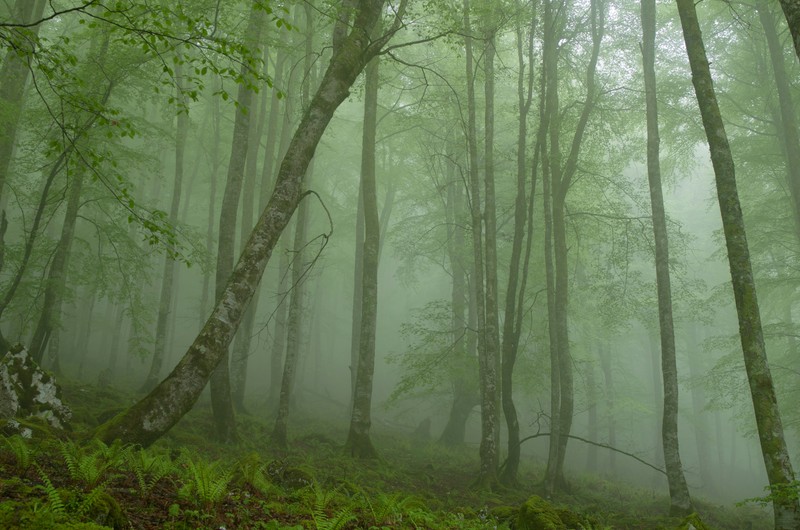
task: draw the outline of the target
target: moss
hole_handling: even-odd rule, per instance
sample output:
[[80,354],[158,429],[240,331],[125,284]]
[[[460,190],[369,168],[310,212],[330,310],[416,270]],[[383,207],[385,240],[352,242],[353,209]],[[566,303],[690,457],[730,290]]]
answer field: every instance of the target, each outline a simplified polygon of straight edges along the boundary
[[504,505],[493,507],[490,511],[490,515],[495,518],[499,522],[509,522],[513,520],[517,517],[519,511],[519,507]]
[[570,510],[563,508],[557,508],[556,510],[562,523],[569,529],[577,529],[590,528],[591,524],[585,517]]
[[518,530],[567,530],[566,525],[562,522],[556,509],[548,502],[540,497],[533,495],[521,506],[517,516],[515,528]]

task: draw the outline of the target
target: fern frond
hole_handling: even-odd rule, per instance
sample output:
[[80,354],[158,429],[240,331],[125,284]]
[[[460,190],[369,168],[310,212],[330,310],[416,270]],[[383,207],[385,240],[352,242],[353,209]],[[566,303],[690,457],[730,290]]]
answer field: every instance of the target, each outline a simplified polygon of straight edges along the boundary
[[7,446],[14,456],[16,464],[16,469],[22,474],[24,474],[30,466],[32,462],[32,452],[26,440],[20,435],[16,434],[16,435],[4,439]]
[[34,463],[43,483],[41,487],[44,491],[50,503],[50,508],[54,514],[62,516],[66,514],[66,508],[59,492],[53,485],[47,474],[38,464]]

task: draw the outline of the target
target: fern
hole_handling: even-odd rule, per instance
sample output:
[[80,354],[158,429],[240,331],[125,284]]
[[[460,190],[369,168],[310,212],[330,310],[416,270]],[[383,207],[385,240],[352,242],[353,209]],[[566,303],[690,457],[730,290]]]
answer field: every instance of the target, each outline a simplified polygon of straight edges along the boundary
[[239,460],[236,466],[237,474],[237,479],[240,484],[247,485],[261,492],[265,492],[270,489],[271,483],[267,478],[265,472],[266,466],[261,460],[257,453],[251,453],[251,454]]
[[32,452],[26,440],[21,435],[15,435],[9,438],[5,438],[5,443],[14,456],[16,464],[16,469],[20,475],[24,475],[32,464]]
[[105,487],[101,485],[92,489],[89,493],[83,496],[79,506],[77,507],[76,514],[81,517],[86,516],[92,508],[93,508],[97,505],[99,500],[106,494]]
[[183,494],[193,494],[197,500],[206,505],[211,505],[219,502],[223,499],[227,492],[227,487],[233,476],[234,467],[230,467],[221,471],[218,470],[219,464],[209,464],[202,461],[195,462],[186,455],[185,460],[186,466],[189,472],[189,480],[185,485],[187,488]]
[[50,504],[50,508],[53,513],[60,516],[66,515],[66,508],[60,493],[58,491],[53,485],[45,471],[36,463],[34,464],[43,483],[40,487],[44,490]]
[[172,473],[175,469],[171,461],[162,455],[151,455],[147,452],[143,450],[137,451],[129,451],[125,456],[128,468],[136,477],[140,493],[145,496],[148,496],[157,483],[163,478]]
[[328,516],[325,511],[315,509],[312,514],[313,519],[317,530],[341,530],[349,523],[355,520],[356,516],[352,507],[346,506],[336,511],[332,516]]

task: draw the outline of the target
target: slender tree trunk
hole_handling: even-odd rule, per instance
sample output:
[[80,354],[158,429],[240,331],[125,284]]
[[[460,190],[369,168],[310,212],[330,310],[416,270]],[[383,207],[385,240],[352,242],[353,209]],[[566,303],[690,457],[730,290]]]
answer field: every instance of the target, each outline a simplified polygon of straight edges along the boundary
[[501,408],[498,374],[501,370],[499,323],[499,299],[497,269],[497,227],[494,156],[494,123],[495,74],[494,69],[496,30],[493,12],[495,3],[489,3],[489,18],[484,43],[484,93],[485,97],[484,128],[484,159],[485,171],[484,175],[485,199],[484,217],[485,237],[486,309],[486,345],[485,390],[488,395],[486,399],[494,400],[493,414],[482,421],[492,424],[485,427],[493,433],[493,443],[482,449],[488,453],[484,458],[493,462],[494,471],[486,479],[490,485],[497,480],[498,452],[500,431],[497,411]]
[[739,323],[739,328],[745,366],[751,391],[762,454],[770,486],[776,494],[773,503],[776,529],[795,529],[800,527],[800,505],[797,498],[785,494],[782,489],[790,486],[795,478],[785,440],[773,382],[767,359],[754,279],[735,177],[735,168],[723,121],[717,102],[695,6],[693,0],[677,0],[687,52],[692,72],[692,79],[709,145],[713,165]]
[[379,58],[375,57],[366,67],[364,121],[362,142],[361,187],[364,217],[364,241],[363,245],[361,317],[360,321],[359,352],[355,390],[353,397],[352,412],[348,437],[345,443],[345,452],[356,458],[373,458],[378,456],[370,438],[372,396],[375,353],[378,294],[378,258],[380,243],[380,223],[377,204],[375,157],[379,76]]
[[291,297],[288,309],[288,324],[286,328],[286,353],[284,361],[278,403],[277,415],[271,438],[272,442],[278,447],[284,449],[288,447],[288,419],[298,362],[298,358],[301,348],[302,338],[302,323],[303,299],[305,295],[305,272],[306,264],[304,258],[303,246],[306,241],[306,233],[308,213],[306,201],[299,205],[295,226],[293,256],[291,262],[292,281],[291,286]]
[[[218,172],[220,164],[219,148],[220,144],[220,117],[219,99],[212,95],[212,116],[213,130],[211,152],[211,169],[209,177],[210,185],[207,222],[206,231],[206,251],[207,255],[212,256],[214,251],[214,227]],[[207,310],[211,279],[211,271],[208,270],[203,272],[203,281],[199,311],[199,320],[201,327],[208,317]]]
[[348,409],[351,413],[355,396],[359,353],[363,292],[363,267],[364,259],[363,255],[364,243],[364,225],[363,182],[360,180],[357,198],[355,234],[355,251],[353,275],[353,300],[351,316],[350,371],[351,395]]
[[[249,123],[248,144],[248,154],[245,165],[244,192],[242,198],[240,229],[240,239],[242,246],[254,225],[254,210],[255,206],[257,162],[260,148],[260,141],[263,134],[266,121],[268,90],[262,90],[257,121]],[[240,412],[244,412],[244,398],[246,385],[248,361],[250,354],[250,349],[258,303],[260,290],[257,290],[247,309],[242,326],[235,337],[231,367],[232,398],[235,409]],[[269,58],[265,48],[264,56],[265,74]]]
[[[449,230],[448,244],[448,252],[452,277],[451,303],[452,315],[452,344],[455,367],[452,373],[451,382],[453,393],[453,400],[447,422],[438,442],[453,448],[464,443],[467,420],[473,408],[480,402],[474,385],[468,374],[474,373],[472,367],[473,359],[466,339],[469,329],[467,310],[467,282],[465,236],[462,224],[465,212],[462,183],[456,179],[454,163],[450,162],[447,166],[447,194],[446,213]],[[454,155],[451,142],[448,140],[448,157],[451,161]]]
[[274,192],[249,239],[221,297],[207,322],[187,352],[169,376],[147,396],[120,415],[99,427],[95,437],[109,442],[119,438],[127,442],[148,446],[171,428],[196,402],[214,369],[225,356],[229,344],[242,318],[244,309],[252,296],[281,233],[287,225],[294,211],[305,195],[302,182],[315,150],[334,112],[349,93],[350,88],[365,65],[385,44],[397,28],[405,10],[405,1],[399,7],[395,26],[386,36],[376,40],[370,38],[372,28],[383,13],[383,1],[360,2],[351,30],[334,52],[318,90],[305,112],[281,165]]
[[[215,298],[217,303],[221,302],[234,265],[234,254],[237,213],[248,150],[248,142],[250,114],[253,110],[253,92],[245,82],[239,85],[235,115],[233,137],[227,177],[220,213],[215,286]],[[238,437],[231,393],[229,355],[226,350],[224,361],[218,364],[210,380],[211,400],[214,423],[214,434],[218,440],[224,443],[234,443]],[[264,12],[257,1],[252,4],[244,40],[247,47],[253,51],[258,45]],[[246,79],[250,76],[246,64],[241,67],[241,76]]]
[[[166,354],[167,334],[170,313],[173,303],[174,285],[176,270],[176,265],[173,257],[166,253],[164,259],[162,279],[153,355],[148,375],[141,389],[142,392],[148,392],[156,386],[160,379]],[[181,64],[182,58],[178,55],[178,60],[175,64],[176,94],[177,108],[175,146],[175,170],[172,196],[169,214],[169,222],[171,226],[177,226],[180,207],[182,187],[184,174],[184,157],[189,125],[189,119],[186,98],[183,92],[183,68]]]
[[[288,324],[286,332],[286,350],[278,404],[277,416],[272,434],[272,440],[278,447],[285,448],[289,445],[287,432],[289,409],[293,395],[294,386],[299,363],[299,358],[303,336],[303,323],[306,266],[304,250],[308,223],[308,203],[301,203],[298,209],[295,226],[293,255],[291,265],[292,275],[291,298],[288,310]],[[301,102],[304,108],[308,106],[312,73],[313,20],[311,6],[306,2],[304,9],[306,28],[304,67],[304,74],[301,92]],[[309,167],[303,181],[304,187],[309,185],[313,171],[313,162]]]
[[[604,379],[604,389],[606,405],[606,422],[608,443],[611,447],[616,445],[616,410],[615,402],[616,392],[613,374],[612,360],[606,344],[601,344],[598,352]],[[609,454],[609,470],[612,475],[616,473],[616,452],[611,451]]]
[[678,433],[678,380],[669,264],[668,238],[660,169],[660,145],[656,91],[655,58],[656,11],[655,0],[641,0],[641,19],[643,36],[642,53],[646,103],[648,180],[651,204],[655,252],[655,261],[664,400],[661,431],[666,470],[670,494],[670,514],[682,516],[692,512],[693,508],[681,462]]
[[[664,403],[663,386],[663,379],[661,366],[660,337],[658,337],[652,332],[648,332],[649,339],[652,385],[654,400],[655,423],[653,431],[655,436],[654,443],[654,462],[658,465],[664,462],[664,456],[662,436],[663,407]],[[654,475],[654,485],[660,485],[663,477],[659,472]]]
[[[500,480],[507,485],[516,485],[520,458],[520,427],[513,399],[513,373],[519,343],[522,313],[517,311],[518,299],[524,298],[524,285],[520,288],[520,268],[522,257],[522,249],[528,212],[528,205],[526,199],[526,158],[527,120],[532,99],[533,77],[533,41],[537,19],[534,14],[527,39],[527,53],[524,44],[525,33],[519,24],[516,29],[517,55],[519,70],[517,85],[519,112],[517,147],[517,160],[516,191],[514,215],[514,232],[506,293],[502,343],[501,399],[508,432],[508,455]],[[525,63],[526,53],[530,72],[527,75],[526,83]],[[533,234],[527,233],[529,239]],[[535,153],[538,146],[534,146]]]
[[55,250],[45,282],[43,306],[31,342],[29,350],[31,356],[37,363],[41,364],[50,334],[58,323],[57,319],[60,315],[67,275],[70,251],[79,209],[82,186],[85,173],[82,167],[74,177],[69,191],[68,200],[60,237]]
[[[589,440],[599,440],[599,435],[597,406],[598,402],[597,383],[595,377],[595,362],[588,362],[586,370],[587,404],[587,434]],[[589,445],[587,452],[587,460],[586,467],[588,473],[597,474],[597,446],[593,445]]]
[[[41,24],[27,28],[13,30],[14,49],[9,48],[0,68],[0,107],[3,111],[0,121],[0,211],[4,211],[2,207],[4,203],[4,189],[10,166],[23,104],[24,90],[30,72],[30,60],[35,52],[35,43]],[[41,19],[47,0],[16,0],[12,11],[14,20],[23,23],[30,23]]]
[[479,484],[490,487],[496,476],[495,420],[496,416],[496,384],[489,373],[494,370],[494,359],[490,358],[487,333],[484,265],[480,184],[477,138],[475,84],[473,49],[473,37],[471,37],[470,8],[470,0],[464,0],[463,16],[465,33],[465,51],[467,83],[468,114],[467,137],[469,161],[469,185],[471,194],[470,203],[474,265],[473,280],[477,319],[479,375],[481,399],[481,428]]
[[792,91],[786,72],[784,57],[775,26],[775,21],[768,5],[761,0],[754,3],[767,41],[774,79],[777,90],[780,111],[777,115],[778,138],[782,141],[787,173],[787,182],[794,211],[797,238],[800,238],[800,140],[794,105],[792,99]]
[[[270,382],[268,404],[270,409],[277,410],[280,398],[284,356],[286,350],[287,332],[286,328],[289,303],[286,302],[286,298],[289,294],[289,269],[291,261],[287,250],[280,254],[278,270],[277,303],[274,313],[275,325],[273,335],[273,341],[270,352]],[[292,239],[292,230],[288,229],[283,237],[288,241]]]
[[541,147],[543,176],[543,200],[544,250],[550,367],[550,432],[547,465],[544,482],[546,494],[551,498],[556,488],[556,476],[561,422],[560,417],[561,406],[560,370],[558,336],[555,315],[555,288],[553,254],[552,179],[552,165],[546,131],[551,127],[550,118],[557,110],[558,105],[557,86],[557,38],[552,4],[552,0],[544,0],[543,65],[542,69],[545,86],[545,107],[540,119],[540,134],[545,134]]

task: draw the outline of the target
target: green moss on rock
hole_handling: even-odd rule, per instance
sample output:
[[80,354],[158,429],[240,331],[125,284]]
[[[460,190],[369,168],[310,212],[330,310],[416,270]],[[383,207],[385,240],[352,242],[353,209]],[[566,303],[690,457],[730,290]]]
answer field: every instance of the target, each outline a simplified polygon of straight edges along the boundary
[[562,521],[555,507],[547,501],[538,496],[534,495],[529,498],[520,508],[517,516],[515,528],[518,530],[567,530],[567,526]]

